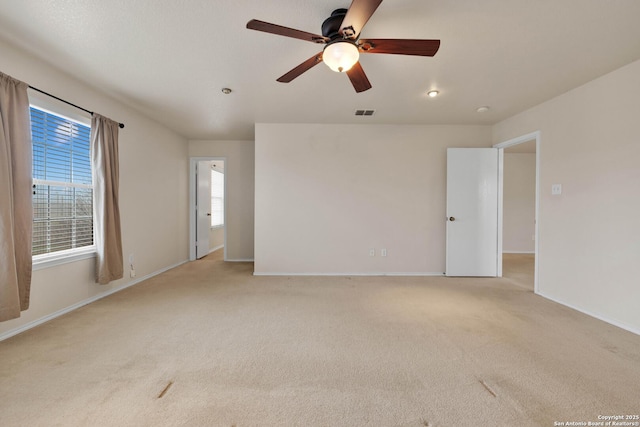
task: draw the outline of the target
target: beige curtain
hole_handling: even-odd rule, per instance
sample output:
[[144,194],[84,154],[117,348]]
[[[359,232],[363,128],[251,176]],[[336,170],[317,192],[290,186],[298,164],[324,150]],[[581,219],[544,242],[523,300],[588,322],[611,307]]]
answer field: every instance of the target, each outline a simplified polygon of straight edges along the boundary
[[92,120],[91,133],[91,149],[94,184],[94,236],[97,249],[96,283],[105,284],[123,277],[123,259],[118,195],[119,191],[118,123],[107,118],[94,113]]
[[27,93],[28,85],[0,72],[0,322],[19,317],[21,311],[28,309],[29,304],[32,264],[32,223],[33,219],[32,196],[32,153],[29,104]]

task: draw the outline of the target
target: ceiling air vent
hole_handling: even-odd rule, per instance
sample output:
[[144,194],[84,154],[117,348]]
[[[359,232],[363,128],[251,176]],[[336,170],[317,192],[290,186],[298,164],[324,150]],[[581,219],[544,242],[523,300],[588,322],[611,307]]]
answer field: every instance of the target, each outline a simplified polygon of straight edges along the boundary
[[360,109],[355,111],[355,116],[373,116],[375,112],[375,110],[370,109],[368,110]]

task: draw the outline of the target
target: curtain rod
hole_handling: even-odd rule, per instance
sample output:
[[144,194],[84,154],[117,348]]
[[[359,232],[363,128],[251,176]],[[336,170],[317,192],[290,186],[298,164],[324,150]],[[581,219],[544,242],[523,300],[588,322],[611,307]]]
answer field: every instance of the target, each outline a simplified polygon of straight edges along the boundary
[[[93,117],[94,113],[94,112],[86,109],[70,102],[60,98],[56,96],[39,89],[29,85],[29,88],[48,96],[64,103],[91,114]],[[123,128],[126,126],[122,123],[119,123],[119,128]]]

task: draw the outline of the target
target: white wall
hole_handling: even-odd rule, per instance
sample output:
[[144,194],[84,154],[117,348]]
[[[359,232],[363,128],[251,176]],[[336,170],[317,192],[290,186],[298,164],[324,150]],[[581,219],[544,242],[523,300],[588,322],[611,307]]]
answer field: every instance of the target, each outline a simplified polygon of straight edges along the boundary
[[[446,147],[490,147],[491,129],[487,126],[414,126],[367,125],[256,124],[255,174],[255,274],[443,274],[445,267],[445,227]],[[387,248],[388,257],[381,257],[379,250]],[[376,248],[376,256],[369,257],[370,248]]]
[[[537,130],[541,131],[540,158],[539,277],[539,293],[547,297],[640,334],[640,220],[640,140],[640,61],[636,61],[578,88],[495,125],[493,129],[493,141],[497,143]],[[551,184],[562,184],[563,195],[551,196]]]
[[228,261],[240,261],[253,260],[254,256],[254,141],[197,141],[189,141],[188,148],[188,157],[226,157],[225,171],[227,207],[226,224],[226,253]]
[[94,259],[84,260],[33,272],[30,307],[20,318],[0,323],[0,335],[6,334],[67,308],[127,286],[134,280],[129,278],[128,255],[134,253],[137,279],[183,262],[188,259],[188,153],[185,139],[123,104],[101,93],[95,89],[0,40],[0,70],[22,81],[125,124],[119,135],[120,161],[120,201],[123,247],[125,259],[125,277],[108,285],[94,284]]
[[503,252],[510,253],[535,253],[535,242],[532,238],[535,233],[535,189],[536,167],[536,153],[510,153],[504,152],[503,189]]
[[220,248],[224,246],[224,227],[210,228],[209,239],[209,245],[210,249]]

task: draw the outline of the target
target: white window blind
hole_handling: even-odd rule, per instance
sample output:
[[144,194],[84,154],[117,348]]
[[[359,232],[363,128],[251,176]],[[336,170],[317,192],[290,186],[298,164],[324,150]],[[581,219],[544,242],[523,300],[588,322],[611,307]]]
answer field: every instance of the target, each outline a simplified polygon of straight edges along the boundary
[[92,178],[90,154],[90,127],[31,106],[31,118],[33,153],[33,206],[34,210],[33,227],[33,255],[38,255],[79,248],[93,246],[93,219]]
[[211,169],[211,227],[224,225],[224,174],[218,171]]

